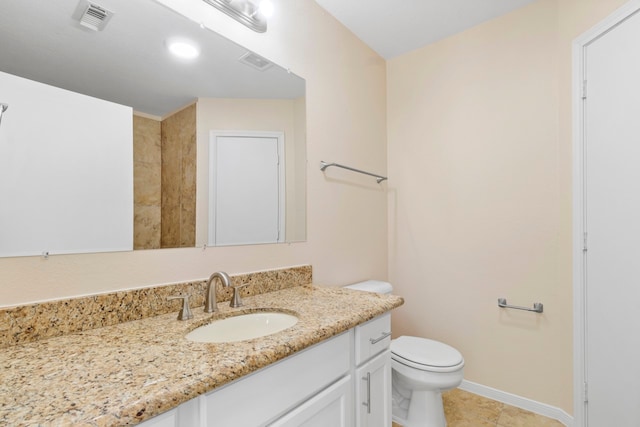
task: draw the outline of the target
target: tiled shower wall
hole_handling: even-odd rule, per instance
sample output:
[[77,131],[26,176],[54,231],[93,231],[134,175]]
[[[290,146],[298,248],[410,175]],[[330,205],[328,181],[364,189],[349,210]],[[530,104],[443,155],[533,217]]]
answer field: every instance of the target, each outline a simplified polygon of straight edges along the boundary
[[150,249],[195,246],[196,168],[196,112],[195,103],[160,121],[134,114],[134,249]]
[[161,128],[162,152],[162,196],[161,247],[195,247],[196,186],[196,104],[192,104],[162,121]]
[[161,122],[150,118],[134,115],[133,120],[134,168],[134,249],[155,249],[160,248],[161,225]]

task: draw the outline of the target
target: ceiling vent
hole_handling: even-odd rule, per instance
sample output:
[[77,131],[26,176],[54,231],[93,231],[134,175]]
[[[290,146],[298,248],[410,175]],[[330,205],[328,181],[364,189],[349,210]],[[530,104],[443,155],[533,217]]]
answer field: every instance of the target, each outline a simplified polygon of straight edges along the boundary
[[84,0],[80,2],[78,9],[80,10],[79,20],[81,25],[94,31],[102,31],[114,13],[94,3]]
[[273,66],[273,63],[266,59],[252,52],[247,52],[238,59],[242,63],[260,71],[264,71]]

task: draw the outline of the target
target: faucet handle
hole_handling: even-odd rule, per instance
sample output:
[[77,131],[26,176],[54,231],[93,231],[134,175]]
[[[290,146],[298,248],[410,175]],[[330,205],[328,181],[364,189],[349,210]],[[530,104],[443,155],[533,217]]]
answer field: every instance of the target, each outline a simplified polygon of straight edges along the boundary
[[230,307],[235,308],[240,307],[244,305],[241,299],[239,289],[246,287],[250,284],[248,283],[240,285],[234,286],[233,287],[233,294],[232,299],[230,303]]
[[189,305],[189,300],[190,294],[186,294],[184,295],[177,295],[168,297],[167,300],[182,299],[183,303],[182,307],[179,312],[177,319],[180,320],[188,320],[193,318],[193,315]]

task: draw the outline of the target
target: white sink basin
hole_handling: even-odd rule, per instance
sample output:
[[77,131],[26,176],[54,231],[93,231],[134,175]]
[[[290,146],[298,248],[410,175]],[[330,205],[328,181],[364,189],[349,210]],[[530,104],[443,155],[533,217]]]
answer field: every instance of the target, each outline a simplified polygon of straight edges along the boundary
[[211,323],[200,327],[192,331],[186,335],[186,339],[197,342],[216,343],[233,342],[246,340],[270,335],[288,328],[294,325],[298,322],[298,318],[290,314],[279,312],[254,312],[230,317],[214,321]]

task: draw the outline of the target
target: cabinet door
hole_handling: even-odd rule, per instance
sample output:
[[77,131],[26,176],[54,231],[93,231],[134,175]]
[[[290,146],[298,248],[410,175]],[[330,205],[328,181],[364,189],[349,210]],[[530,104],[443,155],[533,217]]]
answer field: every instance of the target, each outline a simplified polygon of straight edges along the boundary
[[295,408],[349,373],[350,367],[350,342],[353,338],[350,332],[339,335],[264,368],[251,375],[244,377],[206,395],[203,409],[208,427],[247,426],[264,426],[266,422],[275,419]]
[[328,388],[313,397],[283,417],[270,424],[270,427],[325,427],[329,426],[334,427],[347,427],[352,425],[351,420],[352,416],[351,412],[352,402],[350,398],[351,390],[351,377],[350,375],[343,378]]
[[356,426],[361,427],[390,427],[392,418],[391,409],[391,353],[389,349],[357,369],[356,374]]
[[178,427],[178,420],[177,416],[178,412],[178,409],[173,409],[169,411],[152,418],[139,424],[139,426],[144,427]]

